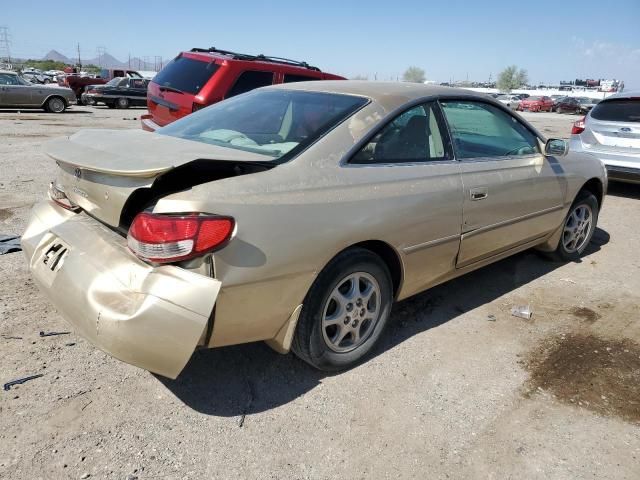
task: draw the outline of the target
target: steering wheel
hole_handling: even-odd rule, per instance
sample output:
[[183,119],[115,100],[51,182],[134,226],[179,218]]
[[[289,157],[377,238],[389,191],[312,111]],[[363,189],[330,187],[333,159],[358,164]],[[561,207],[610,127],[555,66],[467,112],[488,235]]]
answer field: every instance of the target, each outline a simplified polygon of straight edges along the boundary
[[518,155],[518,156],[522,155],[526,155],[532,153],[531,150],[530,152],[531,148],[529,145],[523,145],[525,146],[517,147],[503,154],[503,156]]

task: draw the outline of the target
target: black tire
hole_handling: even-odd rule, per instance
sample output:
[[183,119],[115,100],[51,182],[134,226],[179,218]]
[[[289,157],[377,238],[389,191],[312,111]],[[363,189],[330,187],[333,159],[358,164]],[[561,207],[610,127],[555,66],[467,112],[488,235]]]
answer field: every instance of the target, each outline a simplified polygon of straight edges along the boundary
[[[599,212],[599,206],[596,197],[588,191],[582,190],[578,194],[562,224],[563,231],[558,246],[555,251],[550,254],[551,258],[558,261],[567,262],[579,260],[582,254],[589,244],[595,231],[597,224]],[[568,248],[564,239],[570,237],[571,233],[565,231],[571,221],[570,219],[573,213],[581,207],[587,208],[590,212],[591,221],[583,241],[581,240],[576,249]]]
[[119,97],[121,98],[116,99],[115,104],[117,109],[125,109],[129,108],[130,103],[128,98],[123,97]]
[[49,98],[46,102],[44,106],[45,111],[51,113],[60,113],[64,112],[67,106],[65,100],[60,97],[56,96]]
[[[378,342],[387,324],[393,301],[393,288],[389,270],[380,257],[368,250],[361,248],[352,248],[337,255],[319,274],[305,298],[292,343],[292,350],[301,359],[318,369],[326,371],[337,371],[353,367],[364,360]],[[375,279],[380,292],[378,318],[369,325],[370,330],[363,337],[362,343],[354,347],[351,351],[338,352],[331,348],[325,339],[326,334],[323,330],[322,320],[332,294],[348,276],[357,272],[364,272]],[[368,320],[361,320],[363,328]],[[361,307],[355,307],[356,311]]]
[[105,102],[105,104],[109,109],[113,109],[117,107],[116,106],[115,103],[111,102]]

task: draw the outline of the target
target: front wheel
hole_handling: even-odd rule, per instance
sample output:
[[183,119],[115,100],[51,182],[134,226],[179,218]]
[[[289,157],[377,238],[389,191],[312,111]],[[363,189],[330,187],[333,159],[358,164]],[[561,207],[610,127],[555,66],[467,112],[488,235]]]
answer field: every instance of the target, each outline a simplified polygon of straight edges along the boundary
[[597,223],[599,211],[598,201],[594,195],[586,191],[582,191],[578,195],[571,207],[564,221],[562,234],[557,249],[552,253],[552,257],[561,261],[577,261],[587,247],[591,240],[595,231]]
[[334,258],[317,277],[305,299],[292,344],[292,349],[297,356],[316,368],[327,371],[335,371],[349,368],[357,364],[369,354],[378,341],[388,321],[393,299],[393,288],[388,268],[378,256],[368,250],[360,248],[354,248],[345,251]]

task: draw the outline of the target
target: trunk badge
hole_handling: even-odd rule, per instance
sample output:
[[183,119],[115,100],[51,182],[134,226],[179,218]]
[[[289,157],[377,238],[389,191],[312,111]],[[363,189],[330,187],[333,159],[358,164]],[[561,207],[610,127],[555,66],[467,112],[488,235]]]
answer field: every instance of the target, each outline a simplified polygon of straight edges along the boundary
[[74,172],[74,176],[78,181],[81,178],[82,174],[82,172],[80,168],[75,168]]

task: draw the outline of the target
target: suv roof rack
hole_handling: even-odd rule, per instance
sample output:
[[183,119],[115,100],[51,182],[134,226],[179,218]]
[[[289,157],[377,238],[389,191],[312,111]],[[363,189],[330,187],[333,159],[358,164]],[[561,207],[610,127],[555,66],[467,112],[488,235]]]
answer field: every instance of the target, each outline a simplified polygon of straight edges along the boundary
[[256,55],[245,54],[224,50],[218,49],[214,47],[207,48],[209,49],[199,48],[192,48],[190,52],[210,53],[214,53],[231,57],[238,60],[253,61],[263,61],[301,67],[311,70],[320,71],[319,67],[311,66],[306,62],[288,59],[280,57],[268,56],[262,54]]

